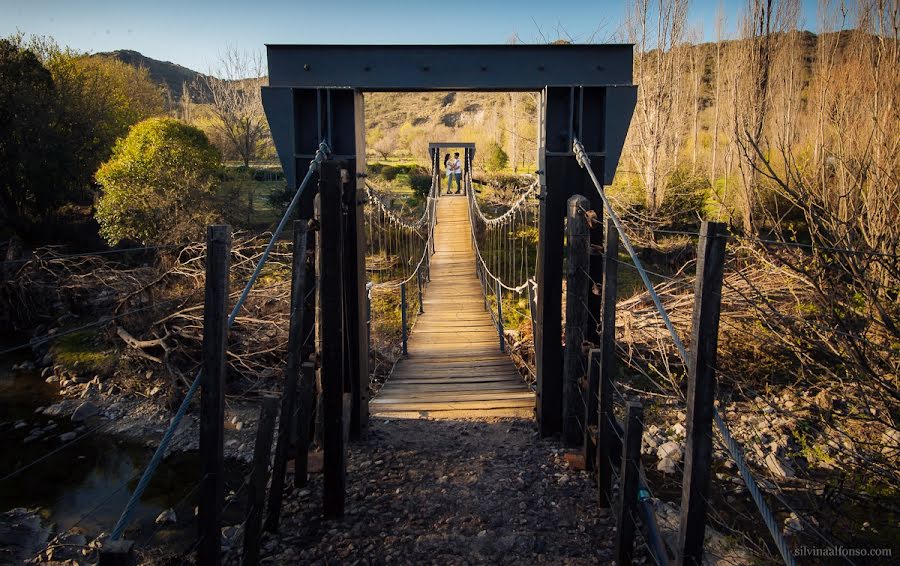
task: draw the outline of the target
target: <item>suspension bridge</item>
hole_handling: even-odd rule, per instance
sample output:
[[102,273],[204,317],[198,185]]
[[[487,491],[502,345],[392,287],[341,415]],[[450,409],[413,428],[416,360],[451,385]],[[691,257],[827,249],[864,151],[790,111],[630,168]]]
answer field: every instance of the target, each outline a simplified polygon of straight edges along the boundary
[[[697,238],[696,272],[693,278],[661,276],[644,268],[625,226],[603,191],[615,173],[636,96],[631,80],[631,46],[269,46],[270,85],[262,96],[286,179],[297,191],[235,304],[228,309],[231,230],[224,226],[209,227],[206,257],[203,363],[105,545],[101,564],[125,564],[134,548],[127,539],[132,515],[195,395],[200,392],[202,474],[197,486],[199,536],[188,552],[207,565],[222,560],[221,534],[225,362],[228,334],[282,232],[294,217],[290,330],[280,408],[269,400],[262,403],[254,469],[238,493],[247,498],[243,561],[257,563],[262,529],[275,532],[283,515],[287,462],[294,459],[294,487],[307,486],[313,427],[323,452],[322,513],[328,519],[340,519],[345,513],[347,482],[366,478],[347,478],[348,444],[367,437],[370,417],[435,419],[482,415],[534,418],[541,437],[558,437],[566,448],[580,453],[596,481],[596,504],[610,509],[616,521],[615,558],[619,564],[630,564],[640,543],[655,563],[701,564],[709,515],[714,439],[733,462],[772,546],[787,565],[796,563],[789,545],[715,399],[719,321],[723,288],[734,289],[725,276],[727,234],[721,224],[704,222]],[[364,141],[364,91],[461,90],[540,92],[540,169],[491,211],[477,194],[470,143],[465,146],[464,195],[441,195],[438,143],[430,147],[431,182],[417,219],[398,211],[367,178]],[[640,390],[626,389],[616,368],[622,347],[616,337],[618,264],[634,269],[646,291],[645,313],[655,320],[653,339],[660,347],[660,359],[683,368],[686,392],[661,371],[637,368],[652,386],[686,406],[684,461],[678,464],[683,490],[675,537],[662,541],[640,452],[645,423]],[[374,398],[370,399],[372,295],[398,293],[403,354]],[[687,325],[675,320],[662,289],[675,285],[693,291]],[[514,351],[524,342],[529,362]],[[629,261],[620,260],[620,243]]]

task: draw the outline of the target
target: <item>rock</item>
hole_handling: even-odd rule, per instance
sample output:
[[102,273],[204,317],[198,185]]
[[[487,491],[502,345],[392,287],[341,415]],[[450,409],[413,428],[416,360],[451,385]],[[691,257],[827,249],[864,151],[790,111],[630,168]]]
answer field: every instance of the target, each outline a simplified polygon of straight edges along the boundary
[[799,518],[795,513],[791,513],[789,517],[785,519],[783,533],[786,536],[790,536],[802,532],[803,528],[802,522]]
[[778,477],[787,478],[794,477],[795,473],[792,468],[781,461],[774,453],[771,453],[765,458],[764,462],[769,471]]
[[21,420],[16,422],[14,426],[14,430],[18,430],[26,427],[27,423],[25,421]]
[[23,361],[19,366],[19,370],[24,371],[31,371],[36,369],[36,367],[34,363],[30,361]]
[[235,430],[239,431],[242,430],[243,427],[243,423],[239,421],[233,426],[235,426]]
[[44,366],[48,366],[48,367],[52,365],[54,361],[54,359],[52,354],[48,352],[48,353],[44,355],[40,363]]
[[86,401],[76,408],[71,417],[72,422],[81,422],[86,420],[91,417],[95,416],[99,413],[99,409],[92,401]]
[[148,392],[148,396],[155,396],[160,393],[162,389],[161,388],[160,386],[153,386]]
[[670,474],[675,473],[676,469],[676,461],[668,457],[664,457],[658,462],[657,466],[657,470],[664,472],[662,473]]
[[669,441],[660,446],[657,451],[657,457],[660,459],[664,459],[668,458],[676,462],[681,461],[681,445],[677,442],[673,441]]
[[51,375],[45,379],[45,382],[49,384],[58,383],[59,381],[59,377],[54,375]]
[[0,514],[0,556],[6,564],[22,564],[30,562],[46,545],[49,534],[49,528],[43,526],[41,517],[32,510],[21,508],[15,508]]
[[676,437],[680,437],[684,439],[686,430],[684,426],[680,423],[676,423],[673,427],[673,432]]
[[156,517],[155,522],[157,525],[164,524],[177,523],[177,518],[176,514],[172,508],[170,508],[163,511]]
[[59,436],[59,438],[60,442],[64,443],[69,442],[75,439],[77,435],[75,432],[68,432]]

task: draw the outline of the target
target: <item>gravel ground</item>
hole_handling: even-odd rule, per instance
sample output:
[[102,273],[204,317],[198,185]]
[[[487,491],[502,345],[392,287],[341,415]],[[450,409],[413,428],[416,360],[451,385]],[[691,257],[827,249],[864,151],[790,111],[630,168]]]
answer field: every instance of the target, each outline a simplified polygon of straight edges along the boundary
[[[373,420],[368,441],[350,444],[346,517],[341,521],[321,520],[321,475],[313,474],[308,488],[287,496],[280,531],[263,539],[263,563],[274,564],[589,564],[608,563],[611,559],[614,530],[612,518],[595,504],[595,488],[587,473],[570,469],[557,442],[539,439],[531,419]],[[231,552],[226,562],[237,563],[240,557]]]

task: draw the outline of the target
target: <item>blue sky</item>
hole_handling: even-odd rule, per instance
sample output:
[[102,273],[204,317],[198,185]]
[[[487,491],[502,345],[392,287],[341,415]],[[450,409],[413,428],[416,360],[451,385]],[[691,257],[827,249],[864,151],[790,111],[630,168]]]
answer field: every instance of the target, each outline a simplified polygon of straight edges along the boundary
[[[528,43],[558,38],[558,28],[566,31],[575,41],[609,41],[621,27],[624,2],[608,0],[539,1],[535,0],[458,0],[449,2],[398,0],[243,0],[141,0],[0,0],[0,37],[19,32],[53,36],[60,43],[88,53],[131,48],[153,58],[171,61],[202,72],[211,69],[219,52],[229,43],[243,49],[262,49],[265,43],[502,43],[515,34]],[[721,4],[732,28],[746,0],[693,0],[689,20],[702,26],[705,38],[714,38],[716,12]],[[815,14],[815,0],[803,0],[805,27],[812,27]]]

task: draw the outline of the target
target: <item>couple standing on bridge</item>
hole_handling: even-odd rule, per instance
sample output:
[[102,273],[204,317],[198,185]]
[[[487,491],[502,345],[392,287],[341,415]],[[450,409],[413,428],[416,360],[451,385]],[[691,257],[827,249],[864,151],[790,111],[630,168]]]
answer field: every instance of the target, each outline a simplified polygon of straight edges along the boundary
[[460,194],[461,187],[462,167],[459,157],[460,156],[459,152],[455,152],[452,160],[449,153],[445,154],[444,162],[447,178],[447,194],[451,194],[451,186],[454,179],[455,179],[457,189],[455,194]]

